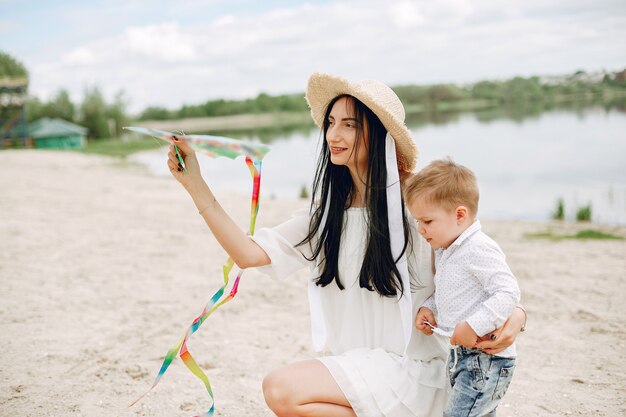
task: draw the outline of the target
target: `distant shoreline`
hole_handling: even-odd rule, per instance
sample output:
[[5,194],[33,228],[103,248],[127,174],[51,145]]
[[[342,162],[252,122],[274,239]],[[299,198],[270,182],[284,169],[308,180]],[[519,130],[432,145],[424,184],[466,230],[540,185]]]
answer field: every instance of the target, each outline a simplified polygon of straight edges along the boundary
[[[194,117],[172,119],[134,120],[133,125],[171,131],[196,132],[227,131],[236,132],[256,129],[273,128],[282,128],[296,126],[314,126],[313,122],[308,111],[284,111],[280,112],[253,113],[218,116]],[[479,99],[444,101],[429,104],[419,103],[409,103],[405,105],[407,116],[428,113],[443,113],[485,111],[492,109],[522,109],[534,106],[551,106],[558,107],[578,104],[583,105],[606,104],[606,100],[597,101],[598,97],[586,94],[574,95],[556,95],[548,102],[535,102],[531,101],[503,104],[497,100]],[[626,91],[622,92],[612,92],[611,99],[626,99]]]
[[237,131],[248,130],[257,128],[278,127],[282,127],[298,125],[314,125],[308,112],[274,112],[272,113],[247,114],[207,117],[189,118],[166,120],[150,120],[133,122],[138,126],[153,128],[162,130],[198,132],[201,131]]

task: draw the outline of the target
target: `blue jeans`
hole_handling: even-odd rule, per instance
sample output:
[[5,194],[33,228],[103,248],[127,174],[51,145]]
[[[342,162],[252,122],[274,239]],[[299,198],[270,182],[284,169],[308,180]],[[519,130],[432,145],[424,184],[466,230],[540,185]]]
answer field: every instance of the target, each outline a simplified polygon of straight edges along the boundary
[[448,362],[448,373],[451,386],[451,390],[444,414],[445,417],[496,417],[496,408],[506,391],[512,378],[515,365],[515,358],[505,358],[487,354],[478,349],[474,349],[462,347],[454,347],[451,352]]

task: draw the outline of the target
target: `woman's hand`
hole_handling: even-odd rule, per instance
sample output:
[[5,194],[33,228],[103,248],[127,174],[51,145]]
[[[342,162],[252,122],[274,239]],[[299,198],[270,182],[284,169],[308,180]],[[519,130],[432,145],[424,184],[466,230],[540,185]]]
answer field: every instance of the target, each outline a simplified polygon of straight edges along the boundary
[[199,181],[202,181],[201,173],[195,152],[184,139],[174,137],[175,144],[178,148],[179,153],[184,162],[186,173],[176,154],[175,146],[174,144],[170,144],[167,164],[170,171],[175,178],[187,189],[191,186]]
[[476,347],[481,349],[488,354],[495,354],[512,345],[521,329],[525,326],[526,318],[526,314],[519,308],[515,308],[512,314],[501,328],[497,329],[490,333],[482,337]]

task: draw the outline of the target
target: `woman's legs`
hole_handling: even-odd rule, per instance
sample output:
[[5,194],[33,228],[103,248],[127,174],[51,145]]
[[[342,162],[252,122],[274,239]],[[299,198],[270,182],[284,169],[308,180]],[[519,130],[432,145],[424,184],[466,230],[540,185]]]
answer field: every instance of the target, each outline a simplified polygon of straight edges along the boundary
[[267,375],[263,382],[263,390],[266,402],[272,411],[279,417],[357,417],[342,391],[326,367],[319,360],[308,360],[295,363],[274,371]]

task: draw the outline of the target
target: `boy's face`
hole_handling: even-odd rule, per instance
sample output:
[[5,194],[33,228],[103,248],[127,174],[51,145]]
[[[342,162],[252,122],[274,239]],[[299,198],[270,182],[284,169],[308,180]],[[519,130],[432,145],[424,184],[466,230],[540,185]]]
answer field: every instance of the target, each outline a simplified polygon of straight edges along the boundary
[[423,236],[433,249],[446,248],[456,240],[463,232],[462,219],[458,219],[457,210],[449,210],[418,197],[409,205],[409,209],[415,219],[419,222],[418,227],[419,233]]

